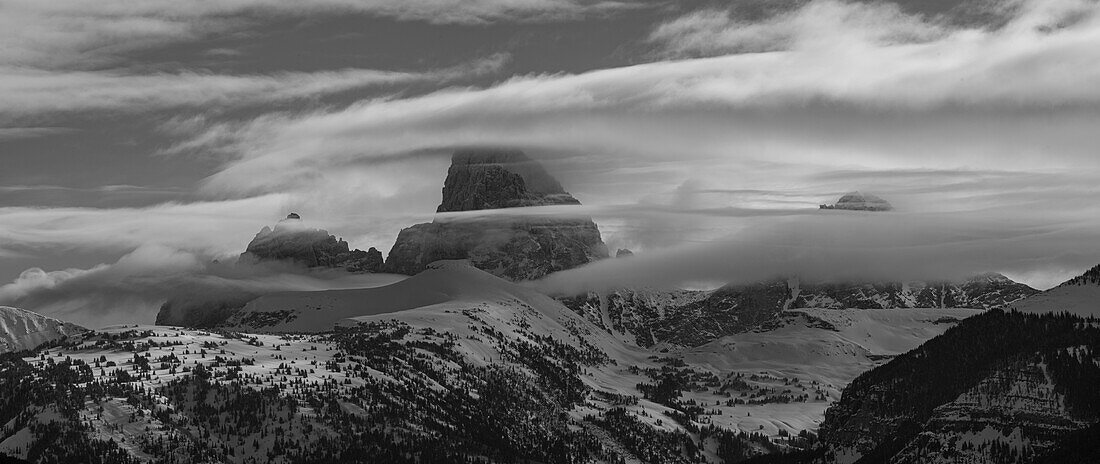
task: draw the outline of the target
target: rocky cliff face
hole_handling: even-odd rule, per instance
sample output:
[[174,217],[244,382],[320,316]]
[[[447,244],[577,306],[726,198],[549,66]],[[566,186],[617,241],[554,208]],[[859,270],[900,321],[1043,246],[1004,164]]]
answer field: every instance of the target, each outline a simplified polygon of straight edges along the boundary
[[712,292],[706,291],[641,289],[622,289],[601,294],[591,293],[579,296],[560,298],[563,304],[609,333],[624,341],[643,347],[651,347],[664,340],[658,337],[664,333],[655,334],[655,331],[661,331],[662,321],[668,320],[671,311],[676,311],[683,307],[706,299]]
[[[385,269],[390,272],[412,275],[424,270],[430,263],[440,260],[467,260],[476,267],[503,278],[515,281],[539,278],[553,272],[571,268],[609,256],[597,227],[589,218],[559,218],[520,216],[500,216],[480,219],[437,219],[431,223],[417,224],[401,231],[387,259]],[[443,199],[436,212],[453,212],[550,205],[580,204],[539,165],[517,150],[460,150],[454,154],[443,189]]]
[[351,272],[379,272],[383,266],[382,253],[373,247],[367,251],[351,250],[347,242],[332,235],[326,230],[309,228],[302,225],[300,216],[292,212],[288,217],[273,228],[264,227],[248,245],[240,259],[256,262],[267,261],[291,261],[309,267],[343,268]]

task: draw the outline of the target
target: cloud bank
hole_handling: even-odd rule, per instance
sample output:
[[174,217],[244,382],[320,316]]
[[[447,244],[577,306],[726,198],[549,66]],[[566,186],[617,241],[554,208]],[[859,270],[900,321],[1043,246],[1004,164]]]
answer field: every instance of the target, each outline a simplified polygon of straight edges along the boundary
[[354,275],[341,271],[307,273],[285,265],[220,264],[208,261],[200,255],[158,245],[144,245],[111,264],[103,264],[87,269],[71,269],[47,272],[36,268],[25,271],[13,282],[0,287],[0,303],[29,308],[37,312],[93,328],[115,324],[152,323],[161,304],[169,298],[225,294],[246,293],[258,295],[277,291],[316,290],[378,286],[396,282],[403,277],[390,275]]
[[[432,217],[451,148],[470,145],[515,145],[535,154],[587,208],[538,214],[592,214],[609,244],[642,251],[634,258],[604,262],[549,278],[539,285],[552,290],[605,286],[691,282],[747,281],[800,271],[809,277],[942,278],[971,272],[1003,271],[1041,287],[1100,261],[1090,250],[1096,230],[1100,132],[1100,5],[1080,0],[1011,2],[1004,25],[962,26],[904,12],[891,5],[817,0],[762,20],[746,21],[724,10],[706,9],[657,24],[644,40],[663,61],[582,73],[521,75],[484,87],[451,87],[412,96],[389,92],[334,109],[304,104],[293,112],[270,112],[251,119],[176,118],[162,128],[177,141],[162,152],[228,160],[199,186],[201,202],[130,209],[0,208],[0,254],[24,254],[57,247],[136,252],[147,262],[163,260],[164,281],[208,273],[187,256],[211,257],[239,252],[258,227],[307,204],[329,229],[358,245],[386,248],[401,227]],[[419,74],[364,70],[237,76],[144,73],[115,68],[124,53],[153,44],[193,40],[255,15],[339,11],[443,22],[519,21],[613,10],[623,5],[542,0],[527,2],[463,2],[457,13],[442,13],[455,2],[322,2],[308,6],[245,0],[207,5],[151,2],[130,11],[111,1],[91,13],[75,3],[16,2],[0,22],[32,24],[36,14],[56,32],[31,40],[8,35],[0,59],[10,78],[0,100],[26,114],[60,110],[69,103],[83,108],[160,108],[193,104],[225,106],[282,100],[298,101],[355,87],[442,79],[452,70]],[[814,207],[855,188],[873,192],[895,203],[900,212],[879,216],[820,214]],[[25,301],[46,301],[83,277],[34,271],[5,291]],[[93,274],[135,286],[137,281],[102,269]],[[49,132],[8,130],[10,139]],[[455,72],[459,77],[485,68],[476,66]]]
[[1045,289],[1100,261],[1100,254],[1090,245],[1100,238],[1100,224],[1094,218],[1048,222],[1039,217],[1022,218],[1009,212],[977,218],[958,214],[909,214],[824,211],[820,213],[758,221],[733,236],[704,243],[684,244],[626,258],[611,259],[551,275],[532,285],[551,294],[571,294],[627,287],[649,286],[661,288],[696,285],[745,284],[792,276],[816,282],[908,281],[913,280],[936,281],[963,279],[985,272],[998,271],[1017,278],[1034,276],[1045,272],[1050,280],[1032,283]]

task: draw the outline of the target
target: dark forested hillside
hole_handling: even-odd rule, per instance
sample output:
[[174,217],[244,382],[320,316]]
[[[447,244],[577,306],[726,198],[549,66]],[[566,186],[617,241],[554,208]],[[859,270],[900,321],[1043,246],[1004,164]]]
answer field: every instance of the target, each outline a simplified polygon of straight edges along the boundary
[[991,311],[966,320],[918,348],[858,377],[846,388],[840,401],[828,411],[820,434],[831,456],[862,456],[861,462],[928,462],[974,455],[985,457],[981,462],[1030,462],[1058,450],[1062,440],[1071,439],[1073,431],[1083,429],[1096,422],[1100,413],[1100,374],[1100,329],[1096,322],[1064,314],[1033,315],[1013,312]]

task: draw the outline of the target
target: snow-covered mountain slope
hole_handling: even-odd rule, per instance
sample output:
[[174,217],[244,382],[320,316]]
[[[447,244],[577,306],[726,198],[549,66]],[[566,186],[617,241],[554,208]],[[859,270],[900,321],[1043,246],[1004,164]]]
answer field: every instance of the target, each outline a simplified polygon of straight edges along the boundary
[[[610,323],[592,323],[559,303],[539,293],[455,262],[438,269],[431,269],[392,286],[370,289],[316,292],[294,292],[265,296],[250,303],[226,328],[246,332],[319,332],[366,323],[398,321],[411,327],[450,332],[464,339],[478,335],[469,328],[486,322],[508,338],[523,336],[514,330],[517,309],[523,318],[534,318],[529,331],[567,338],[575,331],[585,344],[598,348],[619,366],[635,366],[636,372],[590,368],[593,389],[621,395],[639,395],[638,383],[656,383],[668,365],[680,365],[684,375],[730,382],[740,376],[746,384],[744,391],[716,391],[688,388],[683,399],[707,404],[733,402],[745,412],[707,420],[735,431],[777,433],[816,429],[830,399],[836,398],[844,385],[858,374],[937,335],[957,321],[981,311],[964,309],[864,310],[831,310],[815,309],[791,311],[752,332],[736,334],[686,351],[664,344],[648,350],[605,330]],[[699,299],[697,294],[640,291],[620,294],[605,309],[629,300],[658,313],[671,304],[682,304]],[[462,352],[479,363],[493,361],[497,355],[480,344],[464,347]],[[773,394],[784,379],[799,379],[799,386],[788,395]],[[624,314],[608,309],[597,321],[622,320]],[[755,398],[728,396],[732,393],[761,396]],[[804,395],[806,400],[791,401]]]
[[6,306],[0,306],[0,353],[33,349],[47,343],[53,342],[82,332],[84,329],[73,324],[44,316],[33,312]]
[[[339,323],[346,325],[362,321],[364,316],[401,312],[415,308],[434,307],[443,303],[468,304],[488,303],[533,305],[548,311],[558,311],[560,304],[536,291],[508,282],[459,261],[436,262],[431,269],[391,285],[373,288],[320,291],[286,292],[267,295],[252,301],[223,325],[228,329],[252,332],[329,332]],[[400,317],[393,313],[387,317]]]
[[1033,313],[1066,312],[1087,317],[1100,317],[1100,266],[1096,266],[1083,274],[1067,281],[1054,288],[1047,290],[1011,305],[1012,309],[1022,312]]
[[[452,267],[423,273],[419,285],[443,301],[419,307],[357,316],[332,333],[299,335],[212,333],[165,327],[108,328],[77,343],[5,365],[0,380],[1,415],[0,452],[36,460],[64,461],[83,454],[116,453],[143,461],[257,462],[346,461],[372,456],[382,462],[522,461],[563,462],[719,462],[719,447],[725,457],[741,459],[775,447],[762,434],[754,438],[735,430],[713,429],[704,437],[693,437],[690,431],[706,425],[709,414],[679,395],[658,397],[646,386],[670,370],[649,351],[620,343],[552,299],[469,267]],[[669,388],[688,394],[698,379]],[[12,401],[36,391],[48,392],[30,401]],[[736,408],[732,402],[712,408],[714,414]],[[47,424],[58,433],[42,433]],[[777,378],[758,381],[773,386]],[[86,400],[70,401],[74,394]]]
[[1100,285],[1065,285],[1056,287],[1011,305],[1010,308],[1021,312],[1034,313],[1067,312],[1082,316],[1100,317]]
[[[858,375],[941,334],[960,320],[982,312],[970,309],[924,309],[902,310],[842,310],[804,309],[785,311],[775,323],[755,331],[727,336],[719,340],[672,355],[694,369],[728,377],[740,375],[743,380],[751,377],[799,380],[797,385],[811,387],[801,391],[790,382],[771,385],[773,401],[741,407],[745,413],[735,413],[710,420],[738,430],[751,430],[763,427],[774,435],[781,430],[792,432],[818,429],[831,400],[839,398],[840,390]],[[780,392],[792,388],[801,394],[811,394],[809,401],[783,401]],[[710,394],[699,392],[691,396],[701,402],[725,401],[719,392]]]
[[[21,360],[4,361],[0,386],[0,452],[38,461],[117,452],[141,461],[251,462],[248,457],[276,463],[370,455],[386,462],[461,460],[571,462],[732,462],[762,453],[807,446],[807,435],[821,423],[827,406],[853,376],[934,335],[976,310],[811,310],[787,312],[753,332],[736,334],[693,349],[645,348],[613,336],[552,298],[456,262],[444,264],[389,287],[353,291],[289,293],[258,302],[229,330],[207,332],[155,326],[110,328]],[[304,334],[249,333],[245,330],[309,332]],[[30,392],[49,392],[23,401]]]

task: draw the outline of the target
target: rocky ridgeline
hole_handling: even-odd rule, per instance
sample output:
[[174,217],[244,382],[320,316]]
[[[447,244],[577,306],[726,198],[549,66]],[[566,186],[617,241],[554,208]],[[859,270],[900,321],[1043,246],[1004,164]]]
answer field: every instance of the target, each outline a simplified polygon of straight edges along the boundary
[[[433,222],[414,225],[401,231],[387,259],[385,269],[389,272],[412,275],[422,271],[433,262],[441,260],[468,260],[473,266],[503,278],[515,281],[533,279],[608,257],[608,253],[595,223],[587,217],[568,218],[524,215],[507,211],[498,211],[491,214],[474,218],[437,217]],[[444,185],[442,202],[437,209],[438,213],[496,210],[524,207],[580,204],[550,174],[520,151],[489,149],[455,151]]]
[[962,308],[986,309],[999,308],[1037,293],[1035,289],[992,272],[959,282],[905,282],[826,284],[809,284],[790,279],[747,285],[728,285],[711,292],[668,292],[624,290],[561,299],[567,306],[610,332],[632,337],[639,346],[648,347],[661,343],[679,346],[698,346],[728,335],[749,331],[775,319],[784,309],[817,308],[829,309]]
[[996,273],[987,273],[959,282],[898,282],[843,284],[812,284],[790,289],[794,296],[789,308],[849,308],[870,309],[911,308],[963,308],[986,309],[998,308],[1038,293],[1035,289]]
[[347,242],[332,235],[327,230],[304,227],[301,223],[301,218],[297,213],[292,213],[273,228],[264,227],[247,246],[246,250],[241,256],[241,260],[248,262],[279,261],[290,261],[312,268],[343,268],[350,272],[380,272],[384,264],[381,252],[372,246],[368,251],[351,250]]

